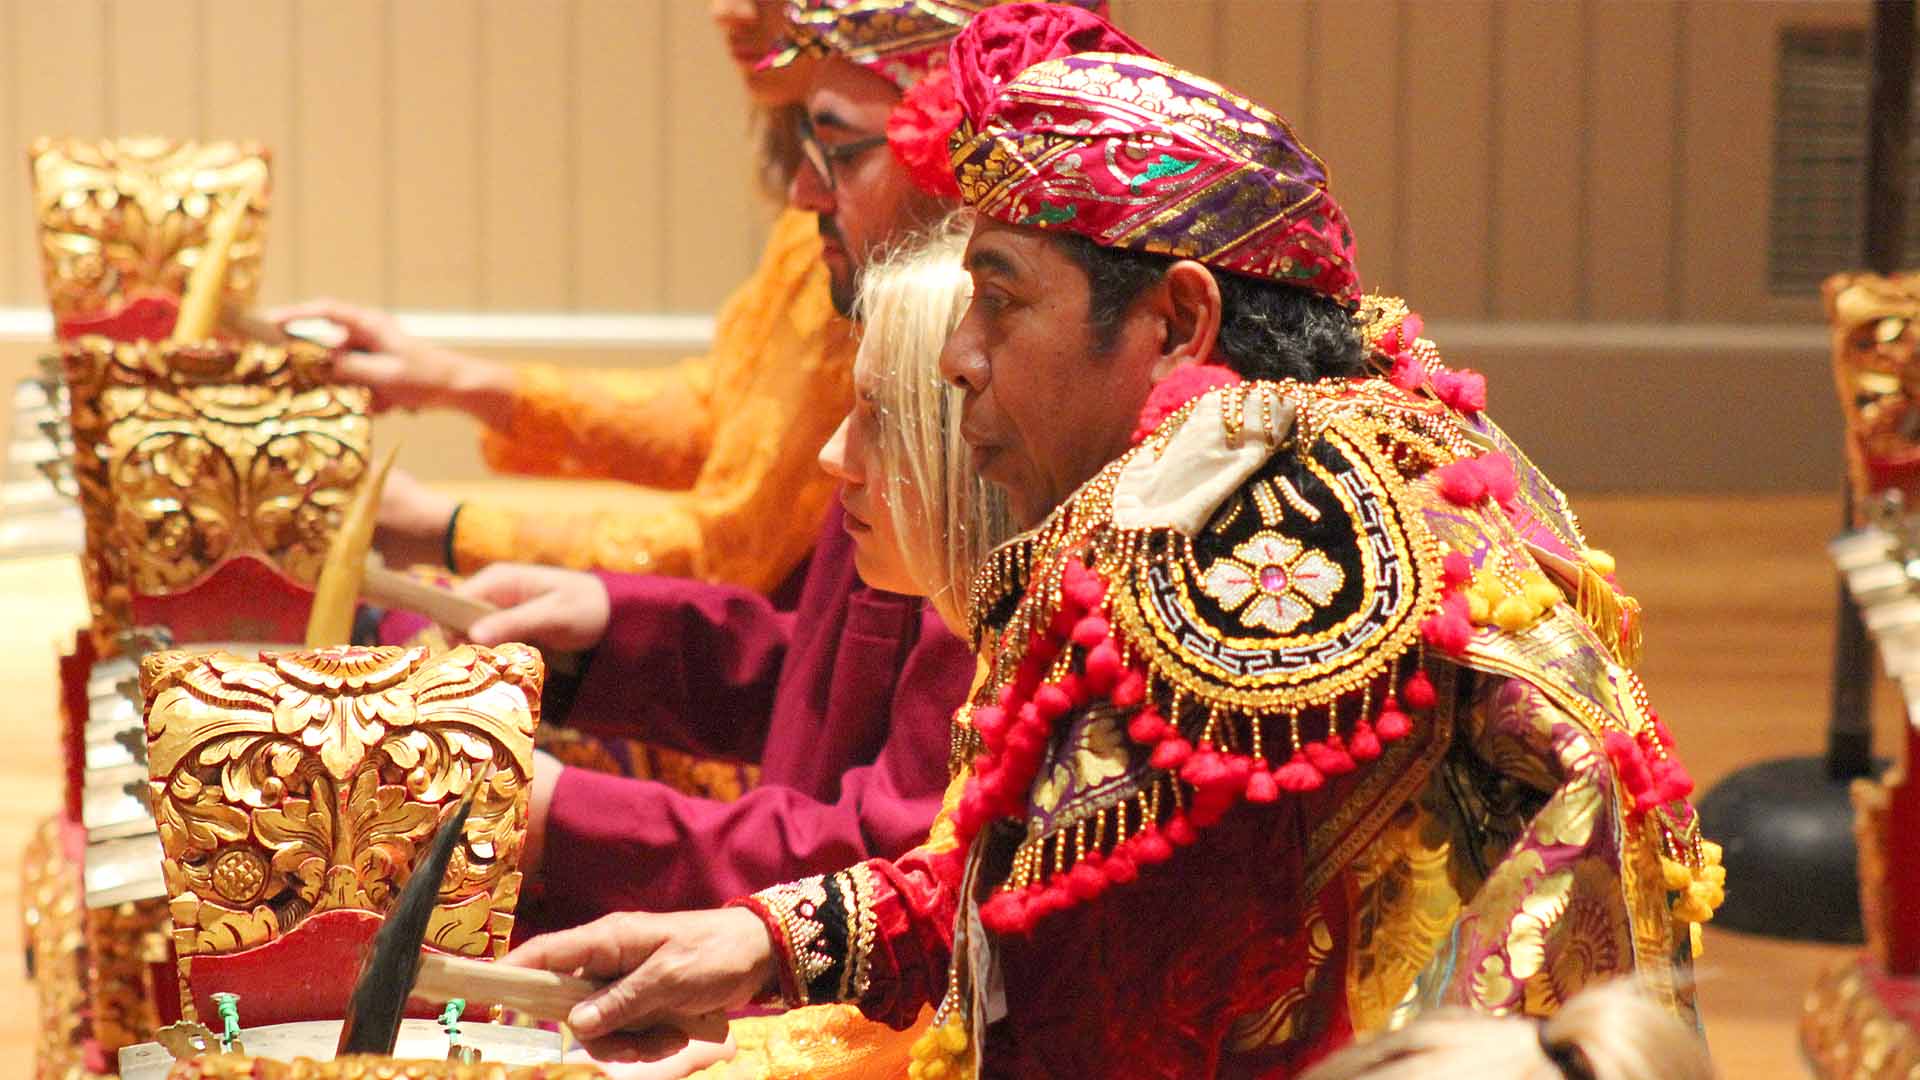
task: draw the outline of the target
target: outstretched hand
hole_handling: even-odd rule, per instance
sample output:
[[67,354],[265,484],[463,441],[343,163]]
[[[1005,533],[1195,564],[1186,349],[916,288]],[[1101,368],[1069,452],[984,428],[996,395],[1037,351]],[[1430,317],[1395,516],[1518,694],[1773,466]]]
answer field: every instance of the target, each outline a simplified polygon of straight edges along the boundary
[[716,1011],[729,1012],[745,1006],[772,983],[776,973],[772,943],[758,916],[741,908],[672,913],[616,913],[580,927],[536,937],[507,955],[505,963],[611,982],[572,1009],[567,1022],[594,1058],[616,1062],[656,1060],[688,1046],[687,1036],[666,1029],[681,1021]]
[[405,332],[390,314],[329,299],[318,299],[268,311],[267,318],[281,326],[301,319],[322,319],[337,325],[347,334],[334,370],[341,380],[370,388],[376,413],[396,409],[415,410],[437,407],[459,409],[498,427],[510,420],[513,373],[505,366],[429,345]]
[[508,641],[524,642],[552,652],[581,652],[597,646],[607,631],[611,616],[610,600],[604,583],[591,573],[544,566],[504,563],[489,565],[457,587],[457,593],[504,609],[477,620],[469,629],[468,638],[477,644],[492,645]]

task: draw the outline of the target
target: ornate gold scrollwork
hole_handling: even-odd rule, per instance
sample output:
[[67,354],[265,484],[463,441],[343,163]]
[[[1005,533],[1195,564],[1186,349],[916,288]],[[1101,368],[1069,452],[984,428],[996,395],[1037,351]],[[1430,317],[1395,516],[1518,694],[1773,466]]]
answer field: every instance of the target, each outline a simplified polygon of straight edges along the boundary
[[61,358],[70,397],[75,469],[86,526],[85,573],[97,632],[105,642],[128,624],[132,594],[160,595],[187,588],[233,554],[255,553],[299,583],[313,582],[345,505],[365,469],[369,435],[367,391],[333,384],[330,355],[314,346],[117,344],[102,338],[84,338],[64,349]]
[[1891,489],[1900,491],[1910,503],[1920,488],[1920,274],[1884,275],[1861,273],[1834,275],[1824,283],[1823,294],[1832,334],[1833,365],[1840,402],[1847,425],[1847,450],[1857,513],[1865,515],[1875,494]]
[[255,143],[181,141],[144,137],[102,141],[41,138],[29,149],[44,277],[54,317],[60,321],[109,313],[132,295],[144,291],[179,297],[206,240],[207,228],[226,201],[258,185],[233,241],[225,289],[228,305],[248,306],[257,288],[265,233],[269,155]]
[[471,956],[505,953],[517,902],[542,667],[534,649],[510,644],[490,649],[465,645],[429,659],[424,649],[346,647],[245,657],[161,652],[142,660],[151,786],[172,913],[174,944],[184,972],[191,956],[248,949],[281,936],[311,913],[337,909],[387,910],[428,839],[472,786],[483,785],[449,868],[426,938],[434,946]]

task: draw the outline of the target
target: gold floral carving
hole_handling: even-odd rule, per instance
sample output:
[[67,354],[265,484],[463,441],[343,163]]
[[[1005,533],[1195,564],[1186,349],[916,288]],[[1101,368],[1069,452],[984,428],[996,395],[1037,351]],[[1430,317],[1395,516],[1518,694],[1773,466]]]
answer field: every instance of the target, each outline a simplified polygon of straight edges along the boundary
[[179,296],[206,240],[208,227],[223,205],[250,188],[258,189],[240,223],[230,251],[224,298],[231,306],[246,307],[257,290],[268,206],[269,155],[254,143],[180,141],[157,138],[128,138],[104,141],[41,138],[30,147],[30,158],[43,271],[50,304],[57,320],[106,314],[140,291]]
[[80,869],[66,858],[61,846],[59,820],[50,818],[33,833],[21,861],[22,904],[29,970],[38,996],[38,1035],[33,1076],[36,1080],[92,1080],[99,1075],[87,1070],[82,1042],[87,1035],[86,1014],[89,1001]]
[[69,392],[75,469],[87,532],[83,562],[97,638],[106,643],[128,624],[132,594],[161,595],[188,588],[230,556],[256,554],[301,583],[313,582],[341,513],[365,469],[369,435],[367,391],[333,384],[330,356],[313,346],[116,344],[101,338],[85,338],[63,350],[62,365]]
[[1887,961],[1887,922],[1890,900],[1887,884],[1887,835],[1890,812],[1890,790],[1886,784],[1862,779],[1853,781],[1850,792],[1854,811],[1853,831],[1858,855],[1858,873],[1862,918],[1867,946],[1875,961],[1884,966]]
[[1887,1008],[1875,992],[1867,960],[1850,960],[1818,979],[1805,1000],[1800,1025],[1801,1045],[1811,1072],[1822,1080],[1890,1080],[1920,1076],[1920,1040],[1913,1028]]
[[86,934],[89,950],[89,983],[93,1036],[109,1056],[123,1047],[152,1039],[160,1024],[154,982],[155,965],[166,964],[167,905],[155,898],[92,909],[85,912]]
[[344,647],[263,655],[260,659],[172,652],[150,654],[142,664],[153,805],[163,848],[175,947],[184,977],[193,956],[250,949],[283,935],[311,913],[342,908],[384,913],[404,884],[427,840],[471,788],[480,788],[462,843],[456,847],[427,933],[428,943],[472,957],[505,953],[518,894],[542,667],[535,650],[512,644],[491,648],[462,646],[429,659],[424,649]]
[[168,1075],[168,1080],[605,1080],[606,1074],[596,1066],[583,1064],[558,1064],[511,1066],[495,1063],[462,1064],[425,1060],[398,1060],[385,1056],[355,1055],[329,1061],[297,1058],[289,1062],[238,1055],[210,1055],[177,1062]]
[[1849,468],[1858,513],[1865,514],[1877,490],[1893,477],[1882,471],[1888,466],[1913,465],[1920,456],[1920,327],[1920,274],[1884,275],[1863,273],[1834,275],[1823,284],[1823,295],[1832,335],[1832,361],[1840,403],[1846,421]]

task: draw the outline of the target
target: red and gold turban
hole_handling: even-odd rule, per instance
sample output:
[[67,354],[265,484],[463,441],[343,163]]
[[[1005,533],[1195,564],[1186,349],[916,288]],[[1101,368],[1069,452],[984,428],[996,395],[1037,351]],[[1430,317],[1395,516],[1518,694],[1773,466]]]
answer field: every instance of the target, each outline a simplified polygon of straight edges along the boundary
[[[801,54],[836,55],[875,72],[905,91],[935,69],[946,65],[948,46],[976,14],[1005,2],[1001,0],[786,0],[790,38],[763,61],[764,66],[782,66]],[[1108,0],[1050,0],[1105,15]]]
[[[940,198],[959,198],[947,152],[950,136],[962,117],[946,69],[950,43],[978,13],[993,9],[993,15],[1035,7],[1071,16],[1073,30],[1051,30],[1055,40],[1073,31],[1083,39],[1076,48],[1100,48],[1086,24],[1109,31],[1115,40],[1103,47],[1128,48],[1134,45],[1098,17],[1106,12],[1108,0],[1061,0],[1008,4],[1003,0],[786,0],[789,37],[761,62],[762,67],[780,67],[802,54],[835,55],[870,70],[901,88],[902,97],[885,126],[890,148],[915,184],[924,191]],[[1025,53],[1032,61],[1059,54],[1040,52],[1031,43]],[[1040,26],[1047,20],[1014,19]]]
[[1327,191],[1327,170],[1278,115],[1222,87],[1138,50],[1084,52],[1042,60],[1010,76],[1004,48],[982,47],[982,35],[993,28],[984,16],[954,43],[952,77],[964,116],[951,144],[951,161],[963,199],[983,214],[1013,224],[1078,233],[1106,246],[1194,259],[1217,268],[1317,291],[1351,305],[1361,297],[1352,236],[1345,214]]

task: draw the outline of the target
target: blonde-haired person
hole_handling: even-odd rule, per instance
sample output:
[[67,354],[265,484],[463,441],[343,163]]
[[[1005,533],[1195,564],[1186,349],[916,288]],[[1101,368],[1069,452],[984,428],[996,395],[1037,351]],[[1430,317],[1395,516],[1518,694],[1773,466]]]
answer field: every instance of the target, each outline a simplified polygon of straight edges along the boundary
[[1630,980],[1619,980],[1580,992],[1555,1015],[1543,1020],[1492,1017],[1462,1010],[1437,1011],[1398,1030],[1366,1040],[1330,1057],[1306,1073],[1300,1080],[1609,1080],[1713,1080],[1715,1074],[1702,1040],[1665,1009],[1647,999]]
[[[857,569],[867,585],[927,597],[948,625],[961,632],[971,575],[988,552],[1015,532],[1003,494],[978,478],[970,449],[959,434],[961,391],[941,378],[937,363],[946,339],[968,305],[972,285],[961,261],[969,225],[965,215],[956,215],[863,272],[858,305],[865,331],[854,367],[855,404],[819,455],[822,468],[838,480]],[[905,1077],[911,1046],[926,1022],[902,1032],[866,1019],[852,1006],[826,1005],[734,1022],[729,1046],[695,1043],[662,1062],[603,1066],[618,1080],[683,1076],[692,1068],[708,1080],[830,1080]],[[925,846],[936,851],[953,845],[950,811],[960,785],[956,778]]]
[[[375,409],[453,409],[484,424],[481,449],[489,467],[504,473],[621,480],[639,487],[603,497],[590,512],[558,513],[533,501],[499,497],[462,503],[396,470],[383,493],[376,544],[392,564],[434,563],[467,575],[496,562],[517,562],[692,578],[770,592],[788,578],[811,550],[834,485],[814,467],[814,456],[848,405],[855,332],[834,310],[817,214],[787,206],[775,218],[759,263],[718,311],[710,350],[667,367],[587,369],[541,364],[509,365],[459,353],[410,336],[386,313],[331,300],[310,301],[273,312],[275,320],[321,317],[340,325],[349,335],[337,372],[372,389]],[[787,33],[783,5],[771,0],[708,0],[713,23],[753,105],[758,186],[777,200],[803,162],[797,123],[815,62],[760,70],[759,61]]]
[[857,304],[864,331],[854,367],[854,404],[819,455],[821,468],[839,482],[848,531],[855,541],[855,567],[868,585],[927,598],[952,630],[966,636],[965,597],[974,571],[989,550],[1014,532],[1003,493],[981,480],[959,426],[963,392],[943,378],[937,365],[943,346],[971,299],[971,280],[962,263],[971,216],[956,213],[868,268],[863,275]]

